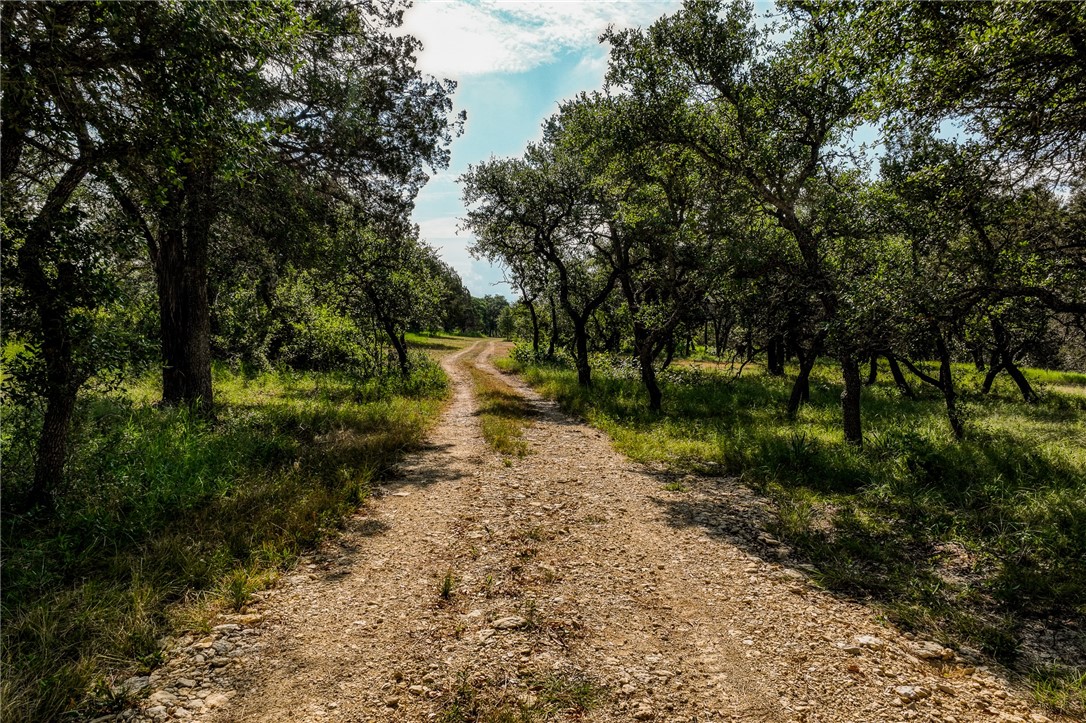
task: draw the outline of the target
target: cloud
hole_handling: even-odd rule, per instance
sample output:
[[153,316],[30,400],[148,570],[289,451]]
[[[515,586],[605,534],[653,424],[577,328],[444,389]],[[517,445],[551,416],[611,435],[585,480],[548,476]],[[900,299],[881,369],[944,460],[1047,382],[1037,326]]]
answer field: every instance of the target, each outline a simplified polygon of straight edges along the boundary
[[426,241],[444,240],[448,241],[457,240],[466,244],[472,240],[469,234],[458,234],[457,230],[458,218],[454,216],[447,216],[417,221],[419,228],[419,237]]
[[405,14],[404,31],[420,38],[425,48],[419,57],[419,69],[438,76],[454,78],[496,72],[514,73],[523,72],[555,60],[560,54],[573,50],[583,50],[597,44],[598,36],[611,24],[621,27],[647,25],[664,13],[675,9],[678,3],[673,0],[599,1],[557,1],[527,2],[467,0],[420,0]]

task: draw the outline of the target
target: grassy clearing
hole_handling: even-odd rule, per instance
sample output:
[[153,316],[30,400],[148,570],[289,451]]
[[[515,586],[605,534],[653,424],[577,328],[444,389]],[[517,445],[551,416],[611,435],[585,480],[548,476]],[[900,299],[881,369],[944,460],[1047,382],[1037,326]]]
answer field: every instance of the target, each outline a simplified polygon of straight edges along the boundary
[[[371,486],[403,452],[417,444],[441,407],[448,386],[443,374],[433,364],[421,366],[410,380],[359,381],[334,374],[273,373],[250,376],[216,367],[217,419],[208,422],[179,409],[157,409],[147,402],[156,396],[156,380],[149,379],[112,394],[88,396],[79,410],[67,487],[60,492],[57,513],[48,519],[3,515],[3,673],[1,718],[5,721],[49,721],[71,714],[89,715],[118,703],[109,691],[109,682],[150,670],[161,662],[161,637],[177,629],[203,626],[218,610],[243,609],[251,593],[275,580],[276,572],[331,531],[366,497]],[[33,415],[19,409],[4,409],[3,439],[5,497],[29,477],[29,435],[19,425],[34,423]]]
[[458,336],[436,333],[409,333],[405,334],[405,338],[409,347],[425,351],[431,358],[440,358],[464,348],[477,341],[478,337],[470,337]]
[[508,457],[523,457],[531,452],[527,441],[523,439],[523,430],[531,424],[532,410],[527,401],[510,386],[498,377],[482,371],[473,365],[473,359],[465,359],[464,363],[472,377],[475,392],[478,402],[478,411],[484,439],[497,452]]
[[[817,565],[817,580],[828,588],[876,603],[894,621],[953,645],[975,648],[1028,674],[1040,699],[1071,713],[1086,713],[1086,466],[1086,375],[1026,370],[1044,397],[1040,405],[1024,405],[1009,379],[1001,378],[990,397],[977,395],[982,377],[967,367],[958,368],[966,395],[968,438],[957,444],[949,432],[940,398],[928,391],[916,402],[899,397],[884,368],[876,385],[864,389],[865,447],[859,451],[844,445],[839,427],[839,378],[834,367],[817,368],[812,380],[812,399],[793,424],[782,413],[790,381],[756,373],[728,384],[729,375],[709,369],[678,369],[666,374],[663,413],[651,414],[638,381],[620,367],[599,369],[592,390],[578,388],[573,370],[536,365],[522,370],[527,381],[609,434],[621,451],[637,460],[662,462],[677,470],[738,476],[774,500],[778,511],[772,532],[787,542],[798,556]],[[1037,622],[1059,632],[1058,665],[1041,665],[1033,658],[1031,630]]]

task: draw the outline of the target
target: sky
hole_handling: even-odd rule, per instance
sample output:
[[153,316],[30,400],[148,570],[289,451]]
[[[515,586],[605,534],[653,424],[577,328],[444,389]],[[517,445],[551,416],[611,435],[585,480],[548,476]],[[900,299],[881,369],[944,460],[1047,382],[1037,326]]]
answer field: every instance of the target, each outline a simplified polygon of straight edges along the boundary
[[503,281],[502,269],[472,258],[468,249],[474,237],[456,229],[464,212],[457,178],[471,165],[495,157],[520,156],[528,142],[541,138],[541,123],[558,110],[559,103],[584,91],[602,89],[609,48],[598,43],[598,37],[610,24],[620,27],[645,27],[661,15],[679,9],[679,0],[552,0],[548,1],[472,0],[418,0],[404,16],[404,30],[421,40],[424,47],[417,60],[421,71],[459,82],[454,98],[455,110],[468,112],[463,134],[452,143],[450,167],[434,175],[417,197],[413,220],[420,226],[420,234],[459,274],[472,295],[502,294],[511,300],[515,295]]

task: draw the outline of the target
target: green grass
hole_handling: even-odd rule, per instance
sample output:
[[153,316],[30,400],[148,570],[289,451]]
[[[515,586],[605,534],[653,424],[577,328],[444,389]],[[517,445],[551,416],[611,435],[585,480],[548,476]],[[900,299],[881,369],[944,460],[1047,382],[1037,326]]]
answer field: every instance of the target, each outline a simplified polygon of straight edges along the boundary
[[553,720],[580,719],[607,697],[606,690],[590,678],[580,673],[551,673],[542,675],[531,676],[523,680],[461,674],[455,687],[442,701],[442,712],[438,719],[444,723],[540,723]]
[[[1022,646],[1030,623],[1040,621],[1054,629],[1079,631],[1063,650],[1067,664],[1060,675],[1030,676],[1042,700],[1075,714],[1085,713],[1082,660],[1086,658],[1086,393],[1086,374],[1026,370],[1042,395],[1041,404],[1024,405],[1010,380],[1002,377],[989,397],[977,394],[982,376],[966,366],[959,367],[967,424],[967,439],[957,443],[950,434],[940,396],[926,389],[916,402],[900,398],[883,368],[877,385],[863,389],[864,449],[845,446],[839,427],[839,376],[834,367],[818,367],[812,379],[812,399],[793,424],[782,413],[791,380],[756,374],[729,383],[730,375],[707,369],[679,368],[665,373],[663,413],[650,414],[639,382],[623,366],[602,364],[596,369],[591,390],[578,388],[573,370],[554,366],[532,366],[521,370],[529,383],[612,436],[619,450],[637,460],[664,463],[675,470],[737,476],[772,499],[778,509],[770,531],[793,548],[795,556],[816,565],[818,583],[874,604],[897,623],[953,645],[971,647],[1027,673],[1035,665]],[[691,524],[687,501],[671,502],[674,524]]]
[[[108,395],[88,395],[81,404],[74,432],[68,484],[59,493],[56,514],[47,519],[3,514],[3,666],[1,718],[5,721],[49,721],[72,714],[91,715],[117,702],[108,691],[108,682],[152,669],[161,662],[161,637],[180,628],[204,624],[216,611],[243,609],[253,591],[265,586],[302,551],[326,535],[369,494],[370,487],[402,453],[416,445],[441,408],[448,384],[436,365],[422,365],[410,380],[359,381],[334,374],[271,373],[252,376],[215,368],[217,419],[202,420],[181,409],[158,409],[150,404],[157,392],[153,378]],[[15,499],[29,478],[29,439],[33,439],[34,415],[26,410],[5,408],[3,432],[4,498]]]
[[483,436],[490,447],[500,454],[510,457],[523,457],[530,453],[530,447],[523,437],[523,430],[530,424],[533,413],[527,401],[503,380],[474,366],[471,358],[465,358],[464,363],[472,378],[478,405],[478,412]]
[[433,356],[438,357],[465,347],[478,340],[478,337],[468,337],[456,335],[433,333],[416,333],[410,332],[405,334],[405,338],[409,347],[426,351]]

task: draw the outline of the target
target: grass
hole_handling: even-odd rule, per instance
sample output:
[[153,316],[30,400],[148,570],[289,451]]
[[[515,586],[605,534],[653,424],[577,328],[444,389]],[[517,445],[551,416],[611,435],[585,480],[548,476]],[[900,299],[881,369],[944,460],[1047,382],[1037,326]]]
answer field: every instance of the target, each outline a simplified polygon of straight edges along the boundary
[[440,357],[459,350],[477,341],[479,338],[436,333],[414,333],[410,332],[405,334],[405,338],[409,347],[426,351],[431,357]]
[[[150,378],[110,394],[86,395],[79,408],[66,487],[59,491],[56,513],[48,518],[3,514],[3,666],[1,719],[5,721],[48,721],[70,716],[90,716],[120,703],[110,684],[160,665],[163,635],[201,624],[220,611],[244,609],[253,592],[272,583],[278,571],[290,566],[298,553],[328,535],[368,494],[371,486],[405,451],[415,447],[443,404],[448,383],[435,365],[422,365],[410,380],[360,381],[339,375],[283,372],[252,376],[215,367],[217,417],[209,422],[183,410],[153,407],[157,384]],[[9,407],[3,411],[4,499],[16,499],[28,479],[34,413]]]
[[[730,370],[679,368],[665,372],[663,413],[650,414],[640,383],[624,365],[598,365],[591,390],[578,388],[573,370],[557,366],[522,367],[524,379],[611,436],[619,450],[637,460],[664,464],[676,471],[736,476],[774,501],[777,512],[769,531],[792,547],[795,556],[817,566],[816,580],[828,588],[874,604],[899,625],[1016,666],[1044,702],[1072,714],[1086,714],[1086,448],[1086,374],[1026,370],[1042,395],[1041,404],[1024,405],[1010,379],[1000,378],[991,395],[978,394],[982,376],[966,365],[956,369],[964,395],[968,437],[959,444],[950,434],[940,396],[928,390],[916,401],[900,398],[883,368],[877,383],[863,391],[865,446],[859,451],[844,444],[839,427],[839,373],[834,367],[818,367],[813,375],[811,401],[791,423],[782,412],[791,381],[756,372],[731,382]],[[1030,654],[1037,643],[1030,631],[1039,624],[1064,636],[1063,646],[1053,651],[1061,665],[1042,667]],[[668,503],[674,524],[690,524],[690,501],[675,498]]]
[[478,404],[478,412],[483,436],[490,447],[500,454],[509,457],[523,457],[530,453],[530,447],[523,437],[523,430],[531,424],[533,412],[527,401],[502,379],[479,369],[472,364],[473,359],[465,358],[464,363],[471,375]]
[[456,586],[457,579],[451,568],[446,571],[439,588],[439,596],[442,602],[446,603],[451,600]]
[[525,680],[490,678],[461,674],[454,689],[444,699],[439,720],[445,723],[533,723],[570,718],[579,719],[606,697],[605,690],[592,679],[579,673],[550,673],[530,677]]

